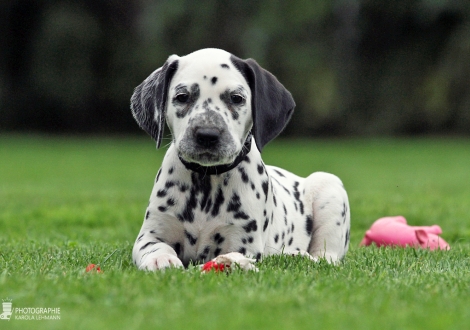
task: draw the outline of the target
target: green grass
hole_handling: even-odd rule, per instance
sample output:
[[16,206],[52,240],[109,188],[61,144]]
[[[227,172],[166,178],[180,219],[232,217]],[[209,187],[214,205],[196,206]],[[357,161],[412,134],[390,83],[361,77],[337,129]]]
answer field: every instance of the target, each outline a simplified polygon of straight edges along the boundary
[[[343,264],[337,268],[322,262],[315,264],[301,258],[281,256],[267,258],[259,264],[260,273],[200,274],[197,268],[151,273],[137,271],[131,263],[131,247],[141,225],[154,178],[164,153],[147,138],[77,138],[30,136],[0,136],[0,299],[13,298],[13,307],[60,307],[61,321],[0,320],[0,329],[125,329],[314,329],[465,329],[470,321],[470,140],[458,139],[378,140],[279,140],[270,144],[262,154],[266,163],[283,167],[303,176],[317,170],[332,172],[342,179],[349,193],[352,216],[351,248]],[[357,248],[365,231],[378,217],[402,214],[414,225],[439,224],[443,229],[443,237],[451,244],[451,251],[433,252],[411,249]],[[84,270],[88,263],[100,263],[104,273],[87,274]]]

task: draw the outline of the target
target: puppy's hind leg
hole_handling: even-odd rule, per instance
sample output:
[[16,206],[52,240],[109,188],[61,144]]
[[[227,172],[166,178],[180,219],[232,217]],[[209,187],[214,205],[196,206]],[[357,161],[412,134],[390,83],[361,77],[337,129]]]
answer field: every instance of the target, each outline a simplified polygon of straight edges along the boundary
[[344,257],[349,247],[350,225],[350,213],[348,197],[343,185],[340,179],[334,175],[322,172],[315,172],[305,179],[304,183],[305,193],[305,202],[308,203],[312,210],[311,217],[307,217],[307,230],[311,228],[311,240],[308,251],[313,257],[324,258],[331,263],[337,263]]

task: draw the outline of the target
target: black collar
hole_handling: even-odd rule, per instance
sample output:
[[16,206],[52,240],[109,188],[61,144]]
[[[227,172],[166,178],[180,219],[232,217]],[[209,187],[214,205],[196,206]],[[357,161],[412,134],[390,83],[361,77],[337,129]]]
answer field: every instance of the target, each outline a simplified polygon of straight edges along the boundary
[[180,160],[188,170],[207,175],[219,175],[231,170],[237,166],[246,156],[251,150],[252,135],[250,132],[246,139],[241,151],[236,158],[233,163],[213,166],[203,166],[197,163],[193,163],[185,161],[178,155]]

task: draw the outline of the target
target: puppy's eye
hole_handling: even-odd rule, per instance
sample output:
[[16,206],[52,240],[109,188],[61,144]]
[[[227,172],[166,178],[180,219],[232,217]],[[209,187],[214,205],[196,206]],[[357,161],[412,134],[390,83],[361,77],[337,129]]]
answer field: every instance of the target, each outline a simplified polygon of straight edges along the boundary
[[189,94],[185,93],[181,93],[177,95],[176,95],[175,99],[179,102],[182,103],[186,103],[189,99]]
[[237,94],[233,94],[229,97],[231,98],[231,102],[234,104],[239,104],[243,103],[244,99],[243,97]]

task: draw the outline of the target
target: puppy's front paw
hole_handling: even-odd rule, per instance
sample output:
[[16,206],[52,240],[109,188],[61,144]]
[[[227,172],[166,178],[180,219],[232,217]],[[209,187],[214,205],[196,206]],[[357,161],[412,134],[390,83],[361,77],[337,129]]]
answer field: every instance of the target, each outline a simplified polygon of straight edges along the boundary
[[163,270],[166,268],[172,267],[179,268],[183,267],[181,260],[175,256],[171,254],[163,253],[165,254],[152,255],[148,255],[143,261],[139,267],[139,269],[144,270],[152,271],[159,270]]
[[233,252],[221,255],[220,255],[212,260],[217,264],[222,264],[226,267],[230,267],[234,264],[238,265],[241,269],[246,270],[252,270],[257,272],[258,270],[256,266],[253,264],[257,261],[255,259],[251,259],[246,257],[242,254],[238,252]]

